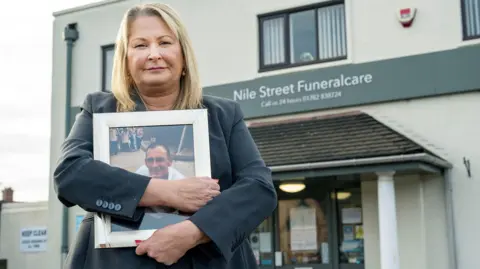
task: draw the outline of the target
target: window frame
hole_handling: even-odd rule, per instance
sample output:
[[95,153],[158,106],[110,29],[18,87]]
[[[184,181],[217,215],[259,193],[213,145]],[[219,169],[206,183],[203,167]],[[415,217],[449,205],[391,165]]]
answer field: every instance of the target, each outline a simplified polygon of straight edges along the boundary
[[460,0],[461,8],[461,14],[462,32],[462,37],[463,41],[478,40],[480,39],[480,32],[478,35],[468,36],[467,31],[467,24],[466,15],[467,10],[465,0]]
[[[257,15],[258,36],[258,60],[259,68],[258,72],[264,72],[296,67],[343,60],[348,59],[348,48],[345,56],[331,58],[324,60],[317,59],[312,61],[307,62],[291,63],[290,36],[289,38],[290,26],[290,15],[294,13],[311,10],[315,10],[315,28],[317,45],[316,48],[316,54],[318,59],[319,51],[318,18],[318,9],[343,4],[345,7],[345,0],[328,0],[323,2],[286,9],[260,14]],[[285,62],[283,63],[269,65],[265,65],[264,60],[263,41],[264,43],[263,22],[270,19],[280,18],[284,19],[283,23],[284,27],[284,41],[283,39],[285,50]],[[345,39],[348,45],[348,30],[345,29],[346,34]]]
[[101,91],[104,92],[110,92],[110,90],[107,90],[106,87],[107,81],[106,81],[107,61],[107,53],[113,50],[114,52],[115,48],[115,44],[107,44],[109,45],[105,45],[101,46],[101,60],[102,72],[101,77],[102,75],[101,84]]

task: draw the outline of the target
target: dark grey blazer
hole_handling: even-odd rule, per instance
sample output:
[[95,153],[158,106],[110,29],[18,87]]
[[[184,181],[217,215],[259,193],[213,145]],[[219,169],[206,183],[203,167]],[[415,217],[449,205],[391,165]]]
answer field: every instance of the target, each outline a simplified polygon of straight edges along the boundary
[[[179,262],[167,268],[220,269],[224,268],[241,269],[257,268],[254,255],[248,240],[249,234],[266,218],[272,213],[277,204],[277,198],[270,171],[264,163],[244,121],[239,105],[231,100],[208,96],[204,96],[203,104],[208,111],[212,177],[219,179],[222,193],[194,214],[189,219],[213,240],[209,243],[199,246],[189,251]],[[150,178],[113,167],[93,159],[93,146],[92,113],[116,112],[116,101],[111,93],[97,92],[88,94],[76,119],[69,136],[62,145],[60,158],[54,174],[54,185],[59,200],[67,207],[77,205],[89,212],[99,212],[109,215],[118,220],[136,220],[142,216],[144,209],[137,206],[149,182]],[[88,213],[81,225],[75,241],[71,247],[66,263],[66,269],[150,269],[167,267],[146,256],[137,256],[134,248],[94,249],[93,214]],[[136,97],[137,103],[136,111],[145,111],[145,107]]]

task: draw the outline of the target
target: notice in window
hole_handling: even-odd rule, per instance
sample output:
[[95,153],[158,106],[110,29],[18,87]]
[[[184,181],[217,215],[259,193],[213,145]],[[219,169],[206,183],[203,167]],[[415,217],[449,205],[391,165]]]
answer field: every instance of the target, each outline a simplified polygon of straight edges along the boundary
[[270,232],[261,232],[263,233],[259,233],[260,248],[260,252],[264,253],[265,252],[270,252],[272,251],[271,242],[272,239],[271,234]]
[[299,207],[295,208],[290,208],[290,230],[291,250],[294,251],[318,250],[317,237],[316,213],[315,208],[303,207]]
[[360,208],[343,208],[342,211],[342,223],[345,224],[357,224],[362,223],[362,209]]

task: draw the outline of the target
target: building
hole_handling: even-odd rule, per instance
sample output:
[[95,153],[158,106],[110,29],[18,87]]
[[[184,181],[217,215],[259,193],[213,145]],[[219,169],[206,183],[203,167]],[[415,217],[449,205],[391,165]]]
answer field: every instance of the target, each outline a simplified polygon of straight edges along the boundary
[[[250,238],[262,268],[289,268],[293,267],[359,269],[422,269],[426,268],[451,269],[479,268],[475,247],[480,237],[475,231],[480,225],[480,215],[477,209],[480,186],[475,173],[480,167],[478,116],[480,112],[480,75],[480,0],[430,0],[407,2],[337,0],[229,1],[212,0],[202,1],[169,1],[181,14],[187,25],[198,57],[205,93],[237,100],[243,108],[253,135],[267,163],[272,169],[280,200],[276,212],[253,232]],[[126,0],[101,2],[56,13],[54,23],[51,170],[55,168],[61,142],[86,94],[95,91],[108,90],[114,41],[123,12],[131,6],[145,1]],[[51,187],[49,209],[49,269],[60,268],[62,248],[72,243],[77,215],[84,214],[80,208],[72,208],[66,216]]]
[[46,263],[48,259],[46,250],[48,246],[47,236],[48,214],[48,201],[29,203],[14,202],[14,189],[6,187],[2,192],[4,197],[0,202],[0,269],[15,268],[47,268],[38,266]]

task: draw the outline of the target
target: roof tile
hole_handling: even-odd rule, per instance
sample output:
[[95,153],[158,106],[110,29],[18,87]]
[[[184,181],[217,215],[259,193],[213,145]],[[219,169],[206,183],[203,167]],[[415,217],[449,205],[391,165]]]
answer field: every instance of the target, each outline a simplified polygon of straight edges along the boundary
[[391,129],[367,114],[359,113],[359,114],[302,121],[263,126],[250,127],[250,131],[267,165],[272,166],[330,161],[358,158],[378,157],[426,152],[424,148],[400,134]]

